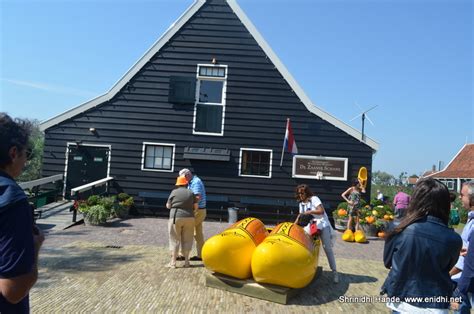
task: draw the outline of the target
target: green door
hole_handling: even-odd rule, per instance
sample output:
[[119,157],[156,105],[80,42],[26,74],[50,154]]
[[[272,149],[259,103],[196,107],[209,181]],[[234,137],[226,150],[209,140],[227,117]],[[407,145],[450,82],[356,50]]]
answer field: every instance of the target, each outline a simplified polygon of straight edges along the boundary
[[[70,198],[70,189],[87,184],[107,177],[108,163],[110,151],[109,147],[103,147],[79,145],[77,146],[68,146],[68,159],[66,175],[66,198]],[[102,194],[105,190],[105,185],[97,188],[93,191],[89,191],[85,193],[82,198],[88,195],[95,194]]]

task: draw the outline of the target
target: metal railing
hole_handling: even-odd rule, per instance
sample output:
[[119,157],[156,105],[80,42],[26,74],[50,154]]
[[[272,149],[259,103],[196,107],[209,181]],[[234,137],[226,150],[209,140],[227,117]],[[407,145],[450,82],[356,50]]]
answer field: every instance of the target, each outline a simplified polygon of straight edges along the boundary
[[52,176],[39,179],[26,182],[22,182],[18,184],[23,190],[30,189],[31,189],[38,186],[50,183],[54,183],[54,182],[63,180],[64,175],[62,174],[58,174]]
[[[114,177],[107,177],[81,186],[79,186],[71,189],[71,197],[76,201],[80,200],[81,196],[81,193],[83,193],[87,191],[92,190],[93,194],[96,188],[101,186],[106,185],[106,192],[108,189],[108,185],[110,181],[114,180]],[[77,208],[74,204],[72,208],[73,214],[72,222],[76,222],[77,212]]]
[[62,184],[56,184],[56,188],[45,191],[40,191],[40,186],[48,184],[57,183],[61,183],[64,178],[64,174],[59,174],[26,182],[22,182],[18,184],[23,190],[29,190],[28,196],[28,200],[32,205],[33,211],[33,215],[35,220],[41,218],[42,214],[42,210],[37,209],[39,208],[47,204],[48,204],[48,200],[56,201],[62,190],[61,188]]

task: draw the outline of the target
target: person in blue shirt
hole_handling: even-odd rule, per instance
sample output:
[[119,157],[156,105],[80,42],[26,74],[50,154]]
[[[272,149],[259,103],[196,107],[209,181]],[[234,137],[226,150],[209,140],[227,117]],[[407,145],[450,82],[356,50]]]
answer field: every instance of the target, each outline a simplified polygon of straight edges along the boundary
[[[462,247],[462,240],[460,236],[448,227],[450,208],[450,200],[448,188],[439,181],[429,178],[417,181],[406,215],[392,232],[388,234],[384,248],[384,266],[390,270],[380,292],[391,298],[387,305],[393,312],[410,313],[430,312],[437,313],[447,313],[453,288],[449,273],[457,260]],[[437,300],[440,296],[445,298]]]
[[[467,249],[463,247],[463,253],[462,253],[464,261],[461,275],[457,287],[457,292],[462,298],[462,302],[459,308],[455,313],[469,313],[474,304],[474,233],[474,229],[469,231],[468,245]],[[474,212],[474,181],[470,181],[463,184],[459,197],[460,197],[463,207],[467,209],[472,213]]]
[[18,185],[15,180],[21,173],[31,153],[28,147],[30,129],[27,122],[19,120],[15,121],[5,114],[0,113],[0,313],[29,313],[29,291],[37,280],[38,274],[37,262],[39,250],[44,240],[44,235],[34,224],[32,210],[23,191]]
[[[191,261],[200,261],[202,260],[201,256],[202,248],[204,244],[203,226],[203,222],[206,216],[206,194],[205,187],[202,181],[199,177],[194,175],[189,169],[185,168],[179,171],[179,176],[183,176],[187,179],[189,184],[188,187],[198,199],[198,209],[194,211],[195,225],[195,231],[194,235],[196,243],[197,255],[190,258]],[[181,254],[178,258],[178,260],[184,260],[184,256]]]

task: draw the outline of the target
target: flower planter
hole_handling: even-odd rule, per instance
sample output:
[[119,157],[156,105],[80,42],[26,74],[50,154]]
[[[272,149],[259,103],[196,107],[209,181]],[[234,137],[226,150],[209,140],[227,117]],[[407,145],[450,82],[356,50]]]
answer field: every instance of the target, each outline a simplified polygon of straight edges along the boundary
[[87,226],[102,226],[106,225],[106,221],[104,222],[96,222],[95,220],[91,220],[87,215],[84,215],[84,224]]
[[375,225],[371,224],[361,224],[361,228],[364,232],[367,237],[377,237],[378,229]]
[[335,229],[337,230],[341,230],[342,231],[346,230],[347,226],[348,218],[335,218],[334,221],[335,225]]

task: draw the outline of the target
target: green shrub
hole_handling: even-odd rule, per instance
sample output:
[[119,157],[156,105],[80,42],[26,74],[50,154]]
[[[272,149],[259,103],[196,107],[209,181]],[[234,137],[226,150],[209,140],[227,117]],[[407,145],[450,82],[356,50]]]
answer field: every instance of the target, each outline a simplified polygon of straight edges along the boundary
[[118,200],[120,201],[124,201],[129,198],[131,197],[126,193],[119,193],[117,196]]
[[108,197],[103,197],[99,199],[98,204],[102,205],[108,211],[112,212],[113,208],[115,204],[116,198],[115,196],[110,196]]
[[100,197],[97,195],[91,195],[87,200],[87,205],[92,206],[99,204]]
[[343,209],[347,210],[348,208],[348,203],[346,202],[343,202],[339,203],[336,209],[336,210],[339,209]]
[[127,218],[129,213],[129,207],[127,206],[125,206],[120,203],[115,205],[113,209],[113,213],[112,213],[115,217],[122,218]]
[[86,219],[88,220],[90,224],[96,225],[105,223],[110,216],[111,212],[106,209],[103,205],[92,205],[94,206],[90,206],[86,213],[84,214]]

